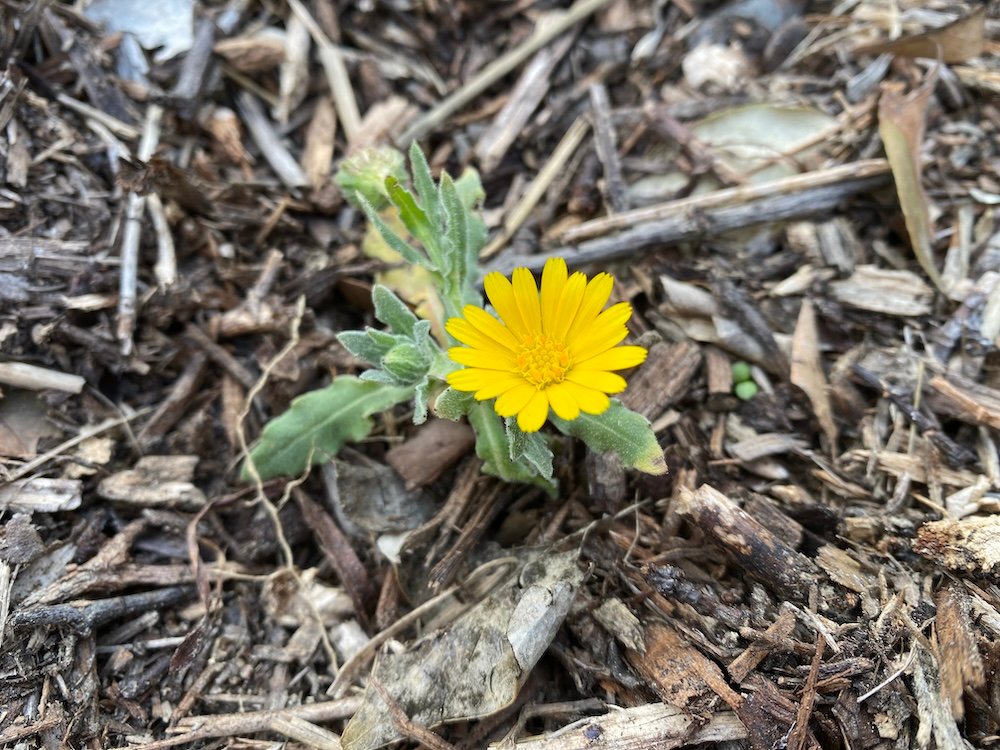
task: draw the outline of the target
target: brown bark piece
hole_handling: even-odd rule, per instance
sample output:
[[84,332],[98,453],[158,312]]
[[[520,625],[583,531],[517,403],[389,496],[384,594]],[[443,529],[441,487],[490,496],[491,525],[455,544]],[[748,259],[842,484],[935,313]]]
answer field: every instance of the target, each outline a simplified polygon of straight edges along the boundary
[[926,523],[918,529],[913,548],[915,552],[953,571],[966,574],[996,576],[1000,565],[1000,516],[966,518],[959,520],[948,519]]
[[683,488],[679,494],[678,513],[690,516],[713,542],[728,552],[741,568],[780,596],[803,601],[808,595],[809,588],[818,581],[818,573],[812,561],[799,554],[782,542],[755,519],[737,506],[724,495],[708,485],[703,485],[694,491]]
[[941,694],[950,703],[952,716],[959,722],[964,718],[963,692],[966,688],[979,689],[985,685],[985,673],[983,661],[978,650],[970,614],[971,604],[968,596],[961,587],[951,582],[937,592],[935,599],[937,608],[936,631],[936,655],[940,666]]
[[168,507],[189,510],[197,510],[205,505],[206,499],[202,491],[191,482],[198,460],[198,456],[170,455],[146,456],[138,461],[133,469],[117,472],[101,481],[97,490],[100,497],[134,506],[145,507]]
[[837,429],[833,419],[832,407],[828,393],[828,385],[822,368],[819,350],[816,318],[812,303],[806,298],[801,305],[793,339],[791,358],[791,382],[804,392],[812,405],[813,412],[828,442],[828,447],[831,455],[837,455]]
[[940,375],[933,376],[928,383],[929,391],[928,395],[931,408],[972,424],[983,425],[1000,429],[1000,391],[968,380],[958,375],[950,374],[946,376]]
[[741,683],[771,651],[775,650],[777,643],[789,637],[795,626],[796,620],[794,612],[788,608],[784,608],[778,617],[767,629],[759,640],[753,642],[738,656],[729,664],[728,671],[733,680]]
[[294,495],[306,522],[313,531],[320,547],[337,574],[342,584],[354,603],[356,617],[364,624],[368,621],[369,612],[376,601],[376,594],[365,567],[350,544],[349,540],[326,511],[302,491],[296,490]]
[[428,485],[470,450],[474,444],[475,438],[474,434],[467,424],[443,419],[432,419],[409,440],[390,449],[386,456],[386,460],[404,479],[408,490]]
[[674,344],[658,343],[651,346],[646,360],[630,382],[628,388],[621,397],[623,404],[652,421],[687,393],[692,379],[701,364],[702,358],[698,346],[689,340]]
[[732,392],[733,388],[732,365],[729,356],[717,348],[707,345],[703,350],[705,360],[708,396],[708,408],[714,411],[732,411],[738,404],[738,400]]
[[629,650],[628,655],[629,662],[646,680],[664,703],[682,707],[691,705],[710,690],[720,697],[734,710],[738,710],[742,703],[742,697],[729,687],[719,667],[694,648],[675,630],[667,625],[656,623],[647,627],[645,636],[646,652],[642,653]]

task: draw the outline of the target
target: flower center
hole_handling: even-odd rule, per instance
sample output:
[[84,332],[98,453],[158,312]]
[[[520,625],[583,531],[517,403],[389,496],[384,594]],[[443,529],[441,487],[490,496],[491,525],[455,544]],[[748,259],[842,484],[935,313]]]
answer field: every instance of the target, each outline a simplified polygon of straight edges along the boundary
[[528,334],[522,343],[522,347],[516,358],[516,364],[520,375],[533,385],[540,389],[563,380],[570,365],[570,359],[564,343],[543,334]]

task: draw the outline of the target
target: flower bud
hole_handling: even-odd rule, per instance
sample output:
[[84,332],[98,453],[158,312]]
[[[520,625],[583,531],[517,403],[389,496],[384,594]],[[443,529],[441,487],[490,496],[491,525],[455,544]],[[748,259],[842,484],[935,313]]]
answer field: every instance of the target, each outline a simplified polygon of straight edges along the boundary
[[386,146],[361,149],[342,162],[334,180],[343,192],[345,198],[354,206],[362,208],[362,197],[378,212],[390,204],[385,184],[386,178],[391,176],[403,182],[406,175],[403,155],[396,149]]

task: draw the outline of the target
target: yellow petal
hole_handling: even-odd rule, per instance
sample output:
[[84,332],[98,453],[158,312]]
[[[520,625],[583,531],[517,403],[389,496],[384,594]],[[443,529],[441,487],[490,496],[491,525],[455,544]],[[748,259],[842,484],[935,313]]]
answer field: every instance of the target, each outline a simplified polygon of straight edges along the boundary
[[541,320],[538,289],[534,277],[527,268],[515,268],[512,277],[512,284],[514,292],[514,297],[523,322],[529,334],[536,334],[541,332]]
[[545,391],[536,391],[529,402],[518,412],[518,425],[523,432],[535,432],[541,428],[547,418],[549,403]]
[[462,343],[472,347],[488,351],[498,350],[513,354],[509,349],[485,334],[474,326],[466,318],[450,318],[445,325],[447,332],[453,337]]
[[610,297],[613,285],[613,277],[606,273],[600,273],[588,282],[584,295],[571,326],[568,331],[566,340],[571,341],[576,336],[590,327]]
[[464,392],[476,392],[497,387],[502,384],[502,388],[491,396],[485,398],[491,398],[518,383],[523,382],[521,378],[502,371],[476,368],[465,368],[451,372],[447,376],[446,381],[451,387]]
[[630,318],[632,311],[630,304],[623,302],[614,305],[604,311],[585,329],[569,340],[570,354],[575,359],[584,358],[606,350],[614,346],[624,339],[628,331],[624,324]]
[[449,357],[455,362],[467,366],[493,370],[510,371],[514,370],[514,362],[511,356],[506,350],[498,348],[494,350],[475,349],[463,347],[453,347],[448,350]]
[[633,367],[640,364],[646,359],[647,351],[641,346],[628,345],[612,348],[589,358],[575,363],[573,367],[585,370],[618,370]]
[[557,317],[553,327],[552,335],[558,340],[564,341],[583,299],[587,286],[586,276],[580,272],[576,272],[570,276],[561,293],[557,310]]
[[466,305],[463,311],[466,320],[477,330],[499,344],[515,352],[520,349],[520,342],[508,328],[486,311],[472,305]]
[[495,398],[520,385],[526,384],[524,379],[519,376],[503,374],[499,374],[495,381],[475,392],[474,396],[478,401],[483,401]]
[[565,387],[565,383],[559,383],[549,386],[546,390],[546,394],[552,408],[556,415],[565,420],[571,420],[576,419],[579,415],[580,409],[570,390]]
[[542,328],[548,335],[553,335],[555,331],[560,297],[567,281],[568,273],[565,261],[561,258],[550,258],[546,263],[542,273],[540,300]]
[[577,403],[581,411],[591,414],[599,414],[604,412],[610,405],[610,400],[606,394],[597,390],[573,382],[569,380],[565,380],[562,384]]
[[488,298],[504,324],[520,339],[528,332],[515,300],[513,288],[510,281],[499,272],[491,272],[484,277],[484,288]]
[[525,407],[538,391],[535,387],[525,383],[523,383],[505,392],[498,397],[495,403],[495,409],[496,413],[503,417],[507,417],[515,415]]
[[619,393],[625,389],[626,385],[625,379],[615,373],[604,371],[574,369],[566,377],[568,381],[609,394]]

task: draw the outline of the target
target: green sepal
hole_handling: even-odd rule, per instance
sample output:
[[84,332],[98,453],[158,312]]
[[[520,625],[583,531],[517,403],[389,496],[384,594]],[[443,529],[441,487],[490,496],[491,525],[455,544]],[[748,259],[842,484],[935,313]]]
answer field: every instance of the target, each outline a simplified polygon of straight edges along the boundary
[[509,456],[512,462],[526,461],[536,470],[538,474],[547,479],[552,479],[553,473],[553,455],[543,434],[539,432],[526,433],[519,428],[516,418],[510,416],[504,420],[508,442]]
[[434,405],[435,414],[439,417],[453,421],[458,421],[467,415],[475,402],[472,394],[448,387],[437,396]]
[[600,453],[615,452],[625,466],[645,473],[657,475],[666,473],[667,468],[663,453],[647,419],[641,415],[628,409],[616,399],[612,399],[610,406],[603,414],[593,415],[582,413],[574,420],[564,420],[550,413],[550,420],[564,434],[580,438],[594,451]]
[[381,364],[384,370],[404,384],[415,384],[426,378],[427,373],[430,363],[427,357],[411,342],[401,342],[392,348],[383,358]]
[[476,435],[476,453],[483,461],[483,471],[506,481],[513,481],[533,484],[543,488],[554,496],[557,488],[555,481],[550,477],[541,476],[535,467],[526,461],[512,461],[503,419],[495,411],[492,402],[476,402],[470,408],[468,417]]
[[[356,441],[368,435],[373,425],[370,415],[384,410],[411,397],[414,389],[364,381],[352,376],[340,376],[325,388],[305,394],[295,399],[287,411],[267,424],[247,460],[252,461],[260,478],[265,479],[281,475],[300,476],[309,466],[324,462],[334,455],[348,441]],[[241,470],[242,479],[248,480],[251,476],[246,461]]]
[[376,319],[388,326],[395,334],[412,335],[414,325],[418,322],[418,318],[402,300],[387,287],[381,284],[376,284],[372,291],[372,299]]

